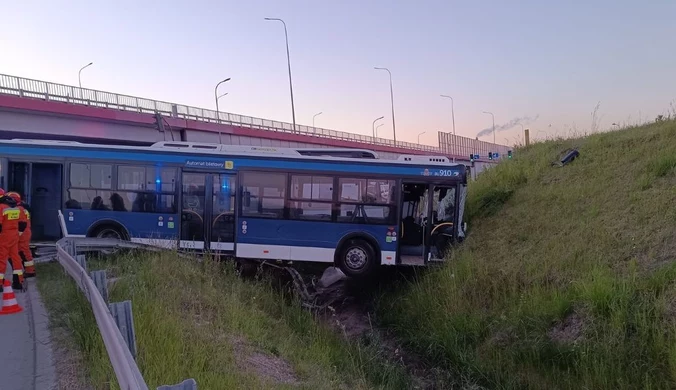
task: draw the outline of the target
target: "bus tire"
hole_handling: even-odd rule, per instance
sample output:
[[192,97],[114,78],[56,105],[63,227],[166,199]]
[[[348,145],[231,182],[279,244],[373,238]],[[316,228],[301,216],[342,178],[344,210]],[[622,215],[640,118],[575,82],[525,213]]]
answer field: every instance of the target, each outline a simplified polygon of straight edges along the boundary
[[129,237],[125,229],[120,225],[116,223],[104,223],[92,229],[90,234],[88,236],[96,238],[110,238],[128,241]]
[[346,276],[357,278],[363,278],[372,274],[378,264],[378,259],[376,255],[376,251],[370,243],[363,239],[350,239],[342,245],[336,263]]

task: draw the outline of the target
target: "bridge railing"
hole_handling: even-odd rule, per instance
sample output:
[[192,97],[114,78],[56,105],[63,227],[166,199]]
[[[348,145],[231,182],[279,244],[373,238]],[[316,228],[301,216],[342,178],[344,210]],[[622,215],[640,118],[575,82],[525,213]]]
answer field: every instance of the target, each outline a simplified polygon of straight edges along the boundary
[[454,154],[459,156],[468,155],[471,148],[477,153],[487,148],[496,151],[504,146],[491,144],[465,137],[453,136],[454,143],[439,147],[400,141],[395,144],[393,140],[297,124],[295,128],[289,123],[224,112],[166,102],[66,85],[8,75],[0,74],[0,93],[26,97],[128,111],[147,113],[159,112],[165,115],[182,119],[225,124],[248,127],[267,131],[291,133],[314,137],[356,142],[371,145],[389,146],[404,149],[434,153]]

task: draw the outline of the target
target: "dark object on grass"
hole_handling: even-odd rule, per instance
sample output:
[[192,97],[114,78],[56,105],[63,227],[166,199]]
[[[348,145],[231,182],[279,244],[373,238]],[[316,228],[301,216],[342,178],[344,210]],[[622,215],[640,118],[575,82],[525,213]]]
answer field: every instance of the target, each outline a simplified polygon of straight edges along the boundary
[[579,158],[579,153],[577,149],[568,149],[563,153],[563,157],[558,161],[552,162],[551,166],[557,166],[562,167],[567,164],[573,162],[578,156]]

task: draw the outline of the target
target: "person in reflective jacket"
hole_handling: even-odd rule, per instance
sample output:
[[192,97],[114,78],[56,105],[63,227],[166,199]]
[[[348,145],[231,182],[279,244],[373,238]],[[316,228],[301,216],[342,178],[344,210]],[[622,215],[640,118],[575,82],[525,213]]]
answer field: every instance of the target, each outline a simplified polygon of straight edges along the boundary
[[19,193],[15,192],[10,192],[6,194],[16,201],[21,213],[19,223],[25,225],[23,233],[19,233],[18,249],[24,268],[24,277],[33,277],[36,275],[35,268],[30,247],[30,242],[32,234],[31,229],[31,221],[30,206],[23,201]]
[[0,189],[0,272],[3,280],[8,259],[12,260],[13,278],[12,289],[23,291],[23,269],[18,251],[19,232],[25,231],[26,223],[20,223],[21,212],[14,199],[6,195],[4,189]]

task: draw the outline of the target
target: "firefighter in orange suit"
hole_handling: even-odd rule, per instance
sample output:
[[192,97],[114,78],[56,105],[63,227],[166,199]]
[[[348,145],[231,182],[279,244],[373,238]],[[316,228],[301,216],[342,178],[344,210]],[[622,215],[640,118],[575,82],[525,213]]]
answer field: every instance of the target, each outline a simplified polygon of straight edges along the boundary
[[18,244],[18,249],[24,268],[25,277],[34,277],[36,273],[31,251],[30,249],[31,231],[31,221],[30,206],[22,201],[20,194],[16,192],[9,192],[7,195],[14,199],[21,212],[19,222],[20,226],[25,226],[23,233],[20,233]]
[[12,289],[23,291],[23,270],[18,251],[19,232],[25,230],[25,224],[20,224],[19,222],[21,215],[20,209],[18,208],[15,200],[5,194],[4,190],[0,188],[0,273],[3,280],[8,259],[12,259],[13,277]]

